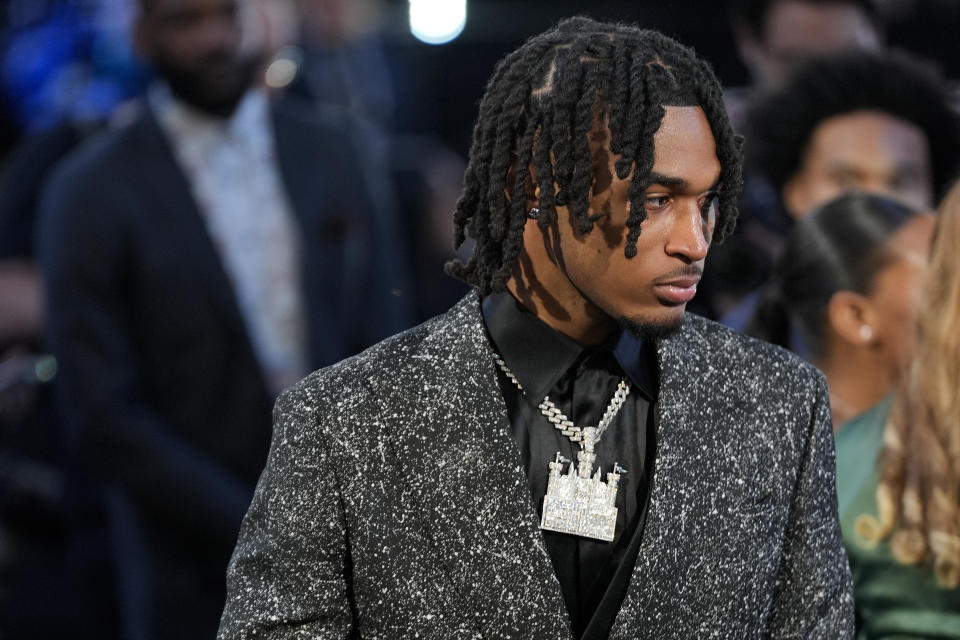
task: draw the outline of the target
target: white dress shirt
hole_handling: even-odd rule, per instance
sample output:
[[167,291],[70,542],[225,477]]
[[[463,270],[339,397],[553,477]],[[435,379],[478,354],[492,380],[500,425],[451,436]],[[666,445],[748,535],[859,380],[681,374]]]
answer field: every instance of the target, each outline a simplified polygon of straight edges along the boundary
[[274,393],[293,383],[308,372],[308,343],[305,308],[301,285],[301,255],[300,228],[293,214],[277,165],[268,98],[261,90],[252,90],[246,94],[231,117],[223,119],[204,114],[177,100],[165,86],[157,86],[150,91],[149,100],[187,178],[214,245],[230,280],[255,353],[261,363],[268,385]]

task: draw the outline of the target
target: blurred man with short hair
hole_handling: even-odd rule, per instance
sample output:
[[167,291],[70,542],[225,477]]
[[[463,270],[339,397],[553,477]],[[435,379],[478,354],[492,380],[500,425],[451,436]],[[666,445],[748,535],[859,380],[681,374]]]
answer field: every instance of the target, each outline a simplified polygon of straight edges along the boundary
[[789,68],[807,56],[847,50],[876,50],[883,46],[885,38],[881,17],[877,8],[871,0],[735,0],[731,5],[731,15],[737,51],[756,84],[761,87],[774,85],[782,81]]
[[342,122],[318,123],[309,109],[271,100],[254,84],[258,59],[243,46],[242,3],[235,0],[143,0],[135,32],[138,48],[159,74],[141,114],[128,126],[95,139],[68,158],[48,187],[40,226],[39,255],[48,288],[50,346],[60,362],[59,408],[80,443],[84,462],[103,476],[109,487],[112,530],[125,632],[135,638],[209,638],[214,635],[224,597],[223,576],[236,533],[268,450],[271,403],[282,388],[314,368],[337,360],[408,324],[404,269],[397,262],[395,239],[369,204],[359,159]]

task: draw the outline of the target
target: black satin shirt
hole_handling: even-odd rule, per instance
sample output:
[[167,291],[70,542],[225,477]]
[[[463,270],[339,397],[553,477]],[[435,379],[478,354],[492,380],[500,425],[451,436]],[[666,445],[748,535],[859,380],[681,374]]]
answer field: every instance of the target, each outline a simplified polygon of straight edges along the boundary
[[571,619],[572,630],[576,638],[606,638],[622,600],[636,557],[649,490],[656,430],[657,367],[655,349],[627,331],[616,333],[600,346],[584,347],[540,321],[508,293],[489,295],[483,302],[483,318],[495,349],[523,386],[523,393],[501,372],[499,379],[511,423],[512,435],[520,450],[536,512],[541,515],[549,468],[557,452],[574,462],[579,448],[544,418],[537,406],[547,394],[557,407],[578,426],[597,426],[621,378],[626,378],[631,390],[619,413],[604,433],[595,449],[597,456],[594,471],[599,468],[603,477],[617,463],[629,471],[621,477],[616,499],[618,514],[615,538],[610,543],[549,531],[542,531]]

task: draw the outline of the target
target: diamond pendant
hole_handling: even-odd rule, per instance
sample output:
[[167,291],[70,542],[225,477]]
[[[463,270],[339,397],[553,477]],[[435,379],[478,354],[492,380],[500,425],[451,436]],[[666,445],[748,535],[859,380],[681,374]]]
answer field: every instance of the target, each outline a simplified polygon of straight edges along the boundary
[[[627,471],[615,463],[612,472],[607,474],[607,482],[602,482],[599,468],[591,477],[592,466],[595,460],[596,428],[588,427],[583,430],[583,439],[578,457],[579,467],[576,471],[573,463],[558,452],[554,461],[549,464],[548,486],[544,499],[540,528],[542,529],[610,542],[614,540],[618,509],[614,506],[620,477]],[[570,462],[567,473],[561,473],[565,462]]]

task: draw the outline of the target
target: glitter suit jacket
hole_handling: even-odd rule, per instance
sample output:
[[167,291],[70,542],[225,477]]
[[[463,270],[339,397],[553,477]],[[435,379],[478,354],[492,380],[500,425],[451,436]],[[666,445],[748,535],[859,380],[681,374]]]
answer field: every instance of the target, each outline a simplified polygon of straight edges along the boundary
[[[445,314],[309,377],[283,395],[276,405],[273,445],[228,570],[228,596],[219,638],[333,638],[572,639],[560,589],[544,545],[496,376],[494,360],[475,295],[471,294]],[[648,515],[632,577],[609,638],[850,638],[853,632],[851,582],[837,518],[833,440],[825,381],[817,371],[785,352],[688,313],[681,329],[658,344],[661,383],[656,456]]]

